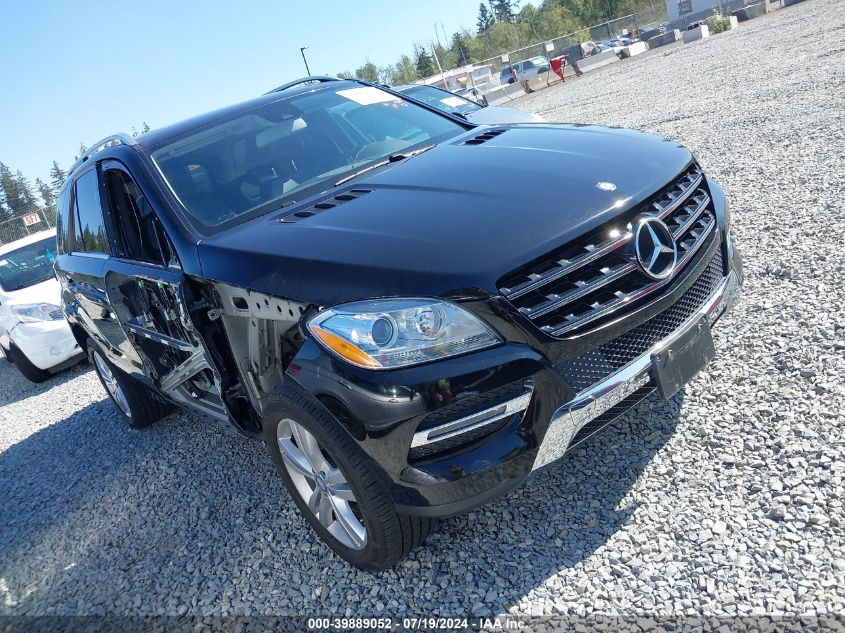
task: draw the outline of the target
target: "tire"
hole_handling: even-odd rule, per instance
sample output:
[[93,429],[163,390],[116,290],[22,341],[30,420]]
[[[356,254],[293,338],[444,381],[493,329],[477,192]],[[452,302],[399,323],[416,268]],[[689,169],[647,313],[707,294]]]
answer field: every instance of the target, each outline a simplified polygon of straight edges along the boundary
[[32,364],[22,351],[12,344],[7,353],[9,359],[18,369],[25,378],[34,383],[41,383],[53,376],[49,371],[41,369]]
[[112,364],[89,338],[87,344],[88,358],[100,381],[116,408],[118,413],[131,428],[138,429],[146,428],[167,414],[172,407],[164,402],[159,395]]
[[[390,568],[426,539],[434,524],[434,519],[400,515],[380,480],[373,474],[374,470],[369,458],[337,420],[320,404],[296,386],[288,383],[276,392],[277,399],[264,421],[264,439],[277,470],[300,511],[324,542],[339,556],[356,567],[371,571],[382,571]],[[302,474],[302,461],[298,470],[287,465],[297,458],[295,452],[300,442],[314,449],[311,439],[316,441],[319,454],[314,461],[322,459],[324,467],[318,475],[313,471],[310,479]],[[358,522],[358,543],[349,535],[356,531],[344,530],[344,524],[351,524],[350,512]],[[311,502],[318,490],[322,491],[313,511],[303,495],[308,495]],[[308,432],[310,439],[305,439],[292,428],[291,421]],[[328,511],[327,527],[318,515],[326,516],[321,510]],[[287,446],[286,457],[282,457],[282,444]],[[326,493],[341,491],[343,497]],[[306,458],[305,451],[299,451]]]

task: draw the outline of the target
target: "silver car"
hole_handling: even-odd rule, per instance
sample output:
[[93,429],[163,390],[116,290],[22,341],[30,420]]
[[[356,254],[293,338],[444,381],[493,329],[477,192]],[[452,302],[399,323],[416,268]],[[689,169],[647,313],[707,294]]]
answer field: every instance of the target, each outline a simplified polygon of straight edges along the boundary
[[397,86],[393,89],[414,99],[451,114],[457,114],[474,123],[489,125],[516,123],[546,123],[545,119],[535,114],[513,108],[498,106],[488,106],[480,104],[448,91],[428,85],[418,84]]

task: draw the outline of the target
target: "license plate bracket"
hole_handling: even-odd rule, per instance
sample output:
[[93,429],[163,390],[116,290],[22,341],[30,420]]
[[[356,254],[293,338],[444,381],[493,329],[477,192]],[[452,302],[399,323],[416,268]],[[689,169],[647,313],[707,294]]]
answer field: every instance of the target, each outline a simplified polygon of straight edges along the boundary
[[660,396],[668,400],[713,359],[716,352],[709,323],[705,315],[699,320],[669,341],[659,350],[651,354],[651,378]]

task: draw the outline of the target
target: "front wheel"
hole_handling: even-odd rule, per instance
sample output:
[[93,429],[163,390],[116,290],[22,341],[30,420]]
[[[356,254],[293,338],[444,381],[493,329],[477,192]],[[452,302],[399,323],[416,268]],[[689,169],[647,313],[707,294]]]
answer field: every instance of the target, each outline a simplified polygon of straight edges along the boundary
[[326,544],[344,560],[362,569],[378,571],[390,568],[426,539],[434,524],[432,519],[399,515],[381,483],[374,475],[368,458],[338,421],[321,405],[289,383],[278,391],[279,400],[264,423],[264,438],[279,473],[300,511]]
[[147,427],[168,413],[170,407],[147,387],[116,367],[106,359],[103,353],[90,340],[87,347],[90,361],[95,370],[100,381],[111,399],[118,409],[121,416],[130,427],[138,429]]

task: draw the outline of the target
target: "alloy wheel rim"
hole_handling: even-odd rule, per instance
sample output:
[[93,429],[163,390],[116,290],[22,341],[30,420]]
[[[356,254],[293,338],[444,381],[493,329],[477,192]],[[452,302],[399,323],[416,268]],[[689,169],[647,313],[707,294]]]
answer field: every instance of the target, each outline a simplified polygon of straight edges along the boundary
[[117,382],[116,378],[99,352],[94,351],[94,356],[95,366],[109,394],[121,410],[127,417],[131,417],[128,402],[122,389]]
[[286,417],[277,424],[277,441],[284,465],[298,493],[318,520],[334,538],[350,549],[359,550],[365,548],[367,541],[367,530],[363,523],[355,496],[344,475],[322,448],[316,438],[300,424]]

